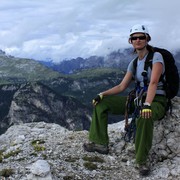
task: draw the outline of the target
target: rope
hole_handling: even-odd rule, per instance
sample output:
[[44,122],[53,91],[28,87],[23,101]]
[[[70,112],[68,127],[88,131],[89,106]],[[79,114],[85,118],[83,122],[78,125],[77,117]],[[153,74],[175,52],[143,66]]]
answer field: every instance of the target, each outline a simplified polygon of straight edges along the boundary
[[[129,142],[133,141],[133,142],[135,141],[136,129],[136,120],[139,116],[139,113],[142,106],[142,99],[143,95],[146,90],[144,88],[138,91],[134,91],[136,90],[131,91],[128,95],[126,103],[125,118],[125,128],[126,134],[125,132],[124,138],[125,142]],[[132,119],[130,123],[128,123],[128,115],[130,111],[130,108],[133,102],[134,100],[135,109],[133,113],[132,114]]]
[[130,123],[128,125],[127,124],[125,128],[126,134],[125,132],[124,138],[125,142],[129,142],[133,141],[134,143],[136,132],[136,118],[138,117],[139,113],[139,108],[137,107],[132,115],[132,119]]

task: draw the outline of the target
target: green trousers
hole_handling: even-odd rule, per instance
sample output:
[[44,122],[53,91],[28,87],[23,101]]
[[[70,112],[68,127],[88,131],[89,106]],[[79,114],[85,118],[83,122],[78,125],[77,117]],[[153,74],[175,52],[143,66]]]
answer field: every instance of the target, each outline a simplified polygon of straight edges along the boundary
[[[109,141],[108,132],[108,114],[111,113],[111,114],[124,115],[125,111],[125,105],[127,97],[119,96],[106,96],[108,97],[104,97],[102,101],[94,107],[92,118],[92,120],[89,132],[89,140],[94,143],[99,144],[108,145]],[[152,111],[152,118],[146,119],[144,119],[141,117],[138,118],[136,124],[136,132],[135,145],[136,159],[136,163],[141,164],[145,163],[147,159],[149,151],[150,150],[152,145],[153,133],[154,121],[160,119],[164,116],[165,112],[166,104],[166,98],[162,96],[156,96],[153,101],[151,105]]]

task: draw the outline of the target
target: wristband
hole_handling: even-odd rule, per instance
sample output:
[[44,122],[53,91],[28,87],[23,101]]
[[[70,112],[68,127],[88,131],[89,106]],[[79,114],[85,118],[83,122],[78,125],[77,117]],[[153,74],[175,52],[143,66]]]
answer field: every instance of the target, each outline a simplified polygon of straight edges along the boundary
[[150,106],[152,105],[148,102],[146,102],[142,105],[146,106],[144,105]]
[[103,99],[103,94],[101,93],[97,94],[99,95],[101,100]]

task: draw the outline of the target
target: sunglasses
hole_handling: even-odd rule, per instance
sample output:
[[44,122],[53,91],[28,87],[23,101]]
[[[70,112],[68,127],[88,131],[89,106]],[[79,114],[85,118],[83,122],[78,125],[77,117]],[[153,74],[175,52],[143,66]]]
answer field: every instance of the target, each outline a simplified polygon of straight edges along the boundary
[[137,40],[137,39],[141,40],[145,40],[146,38],[146,36],[134,36],[130,38],[132,39],[130,40]]

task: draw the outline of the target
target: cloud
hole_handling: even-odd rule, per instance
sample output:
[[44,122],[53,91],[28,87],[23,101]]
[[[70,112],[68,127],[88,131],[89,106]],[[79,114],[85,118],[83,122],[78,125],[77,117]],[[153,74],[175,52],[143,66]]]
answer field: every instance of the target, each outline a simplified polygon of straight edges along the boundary
[[1,0],[0,9],[0,40],[0,49],[4,50],[9,54],[16,56],[42,60],[45,59],[50,58],[57,62],[67,58],[86,57],[93,55],[104,55],[113,50],[130,47],[127,41],[128,40],[129,30],[134,24],[142,23],[148,26],[152,39],[151,44],[153,45],[165,47],[173,50],[178,48],[180,44],[180,33],[179,29],[180,25],[179,14],[179,9],[180,1],[176,0],[170,2],[162,0],[153,0],[149,1],[141,0],[137,1],[133,0],[108,0],[100,1],[94,0],[90,1],[82,0],[50,0],[40,0],[36,1],[22,0],[12,1],[14,0]]

